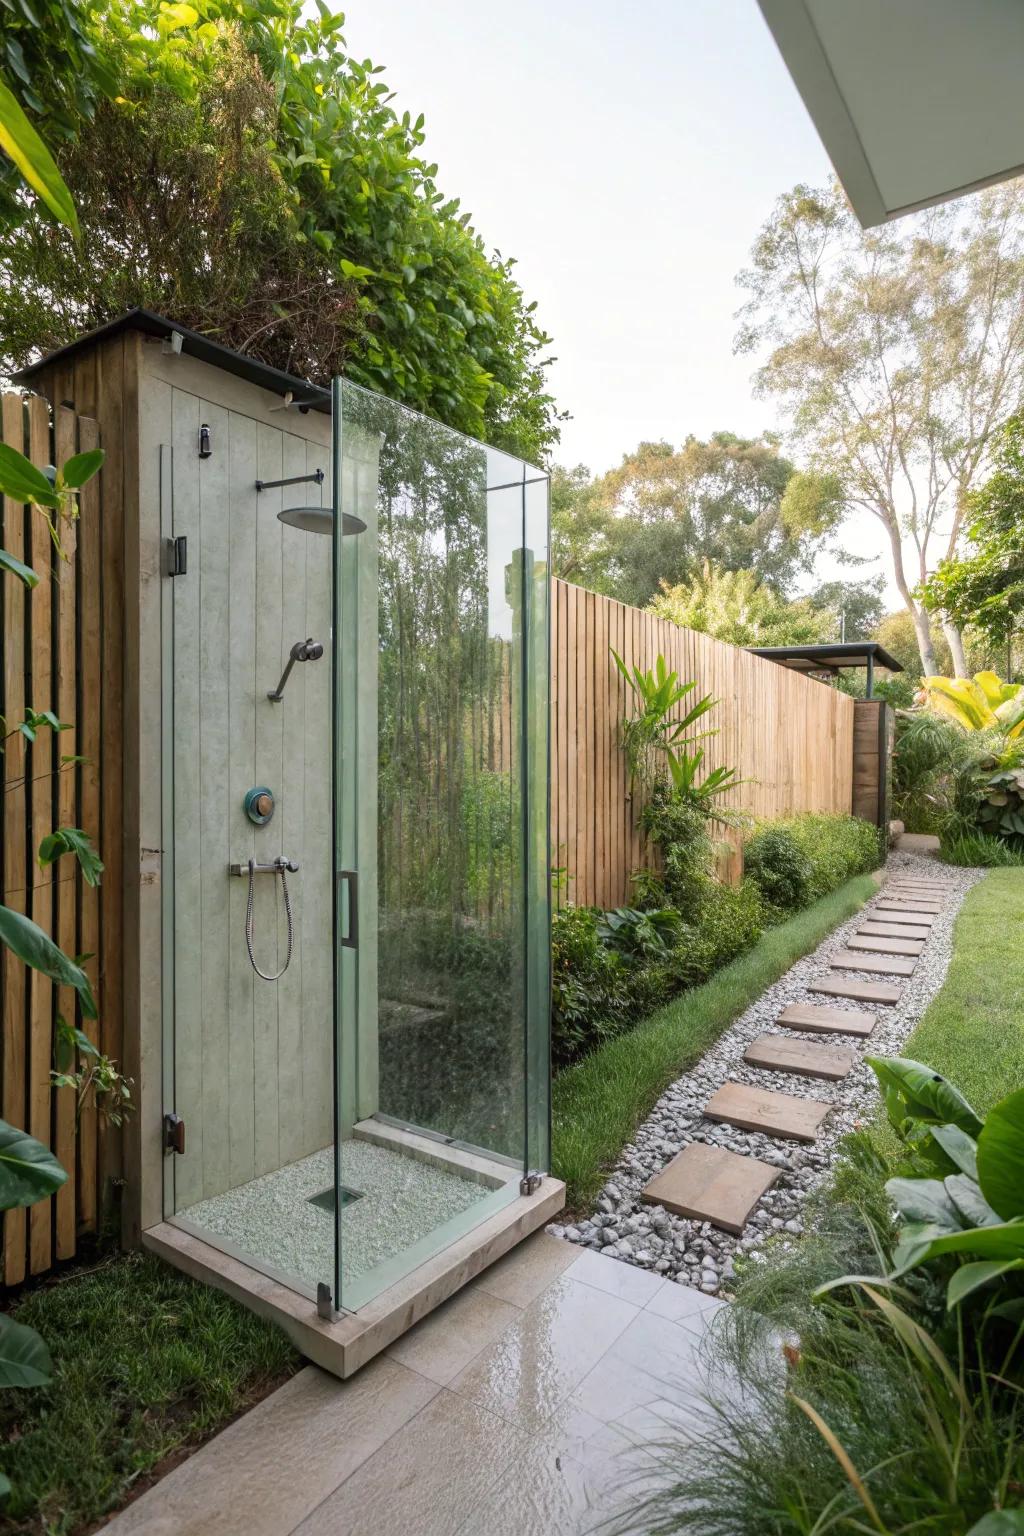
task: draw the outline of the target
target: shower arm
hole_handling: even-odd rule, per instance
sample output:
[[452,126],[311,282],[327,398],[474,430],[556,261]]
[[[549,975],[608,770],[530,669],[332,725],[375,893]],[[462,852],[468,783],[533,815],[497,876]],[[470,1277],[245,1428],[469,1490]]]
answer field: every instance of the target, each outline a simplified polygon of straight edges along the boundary
[[296,642],[292,647],[283,673],[276,689],[267,693],[268,700],[275,703],[281,702],[287,681],[296,662],[304,662],[310,660],[318,660],[323,654],[323,646],[317,642],[311,636],[305,640]]

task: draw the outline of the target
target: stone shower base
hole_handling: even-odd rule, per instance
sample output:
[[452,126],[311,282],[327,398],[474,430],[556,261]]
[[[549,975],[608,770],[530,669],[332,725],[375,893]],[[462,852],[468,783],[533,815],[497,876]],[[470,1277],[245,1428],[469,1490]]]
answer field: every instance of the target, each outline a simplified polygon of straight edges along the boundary
[[[390,1138],[385,1130],[378,1141],[359,1137],[343,1142],[341,1149],[342,1187],[360,1197],[342,1204],[342,1284],[354,1297],[367,1287],[355,1284],[380,1267],[399,1262],[404,1256],[460,1219],[473,1223],[471,1208],[480,1205],[479,1217],[506,1192],[496,1178],[484,1178],[471,1167],[462,1172],[455,1161],[427,1155],[408,1138],[393,1145],[380,1144]],[[312,1293],[322,1281],[334,1289],[334,1212],[310,1201],[333,1187],[334,1149],[327,1147],[290,1165],[182,1210],[176,1218],[191,1232],[217,1243],[282,1279],[295,1281]],[[511,1169],[502,1182],[512,1182]]]

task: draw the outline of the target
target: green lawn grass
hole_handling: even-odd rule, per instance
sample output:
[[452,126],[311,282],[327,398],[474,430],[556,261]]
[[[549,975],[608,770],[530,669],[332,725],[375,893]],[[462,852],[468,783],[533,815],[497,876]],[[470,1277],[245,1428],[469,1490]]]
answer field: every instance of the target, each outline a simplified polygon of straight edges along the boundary
[[953,953],[945,981],[899,1054],[929,1065],[953,1081],[982,1115],[999,1099],[1024,1085],[1024,869],[994,869],[968,893],[955,922]]
[[594,1198],[607,1172],[667,1086],[698,1059],[737,1016],[800,957],[815,947],[830,931],[858,910],[877,890],[873,875],[860,875],[778,927],[768,930],[752,950],[727,966],[706,983],[679,996],[634,1029],[609,1042],[558,1075],[553,1084],[553,1172],[566,1182],[568,1209],[578,1209]]
[[9,1390],[0,1395],[0,1464],[14,1486],[0,1517],[0,1531],[37,1536],[71,1536],[119,1505],[154,1466],[176,1451],[208,1437],[302,1363],[282,1333],[215,1290],[184,1277],[148,1254],[117,1255],[89,1269],[58,1277],[26,1293],[10,1310],[15,1318],[38,1329],[50,1347],[55,1369],[53,1385],[47,1389]]

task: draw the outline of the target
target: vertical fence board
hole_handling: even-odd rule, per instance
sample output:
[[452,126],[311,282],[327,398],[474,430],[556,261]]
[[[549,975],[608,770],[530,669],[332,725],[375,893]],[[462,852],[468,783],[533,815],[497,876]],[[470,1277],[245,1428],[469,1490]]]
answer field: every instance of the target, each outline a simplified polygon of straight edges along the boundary
[[[71,522],[62,529],[62,542],[66,558],[57,565],[56,666],[55,706],[60,720],[70,727],[59,738],[59,756],[76,756],[76,588],[77,523]],[[54,1149],[68,1174],[67,1181],[56,1196],[55,1257],[61,1259],[73,1257],[76,1245],[75,1099],[71,1091],[63,1090],[54,1095]],[[77,882],[74,861],[66,857],[53,866],[56,905],[56,941],[66,955],[77,955]],[[57,825],[67,827],[79,825],[76,815],[75,775],[73,769],[57,767]],[[55,464],[60,468],[76,451],[76,421],[73,412],[61,407],[56,412],[54,436]],[[76,1022],[76,995],[71,987],[57,989],[56,1011],[71,1024]]]
[[[30,708],[46,710],[54,708],[54,658],[52,629],[53,583],[53,550],[47,522],[41,512],[33,509],[29,526],[30,562],[40,580],[29,596]],[[30,823],[30,916],[48,935],[53,933],[53,887],[51,871],[39,869],[35,856],[41,842],[54,825],[53,767],[54,763],[54,734],[46,728],[39,731],[28,752]],[[28,980],[30,1002],[29,1075],[29,1133],[45,1144],[51,1143],[51,1091],[49,1078],[52,1056],[53,984],[38,971],[31,970]],[[51,1259],[52,1200],[40,1201],[29,1208],[29,1250],[32,1273],[48,1269]],[[50,462],[50,414],[45,400],[34,396],[28,402],[29,456],[37,466]]]
[[[81,490],[77,556],[78,624],[78,675],[76,724],[79,754],[85,759],[77,771],[80,824],[100,845],[101,857],[105,857],[105,845],[99,837],[100,823],[101,659],[101,506],[99,478],[94,478]],[[91,1103],[82,1109],[79,1126],[77,1168],[77,1209],[79,1229],[88,1232],[96,1229],[98,1217],[97,1149],[96,1113]],[[100,983],[101,915],[101,890],[83,884],[80,899],[79,950],[88,958],[82,961],[101,1011],[104,1000]],[[85,417],[79,421],[79,449],[86,451],[100,445],[96,421]],[[79,1018],[80,1026],[94,1043],[99,1043],[98,1023]]]
[[[5,904],[21,913],[26,912],[27,835],[26,750],[22,736],[12,736],[5,744],[3,763],[3,891]],[[24,967],[4,953],[2,957],[3,993],[3,1118],[18,1126],[27,1125],[26,1023],[27,975]],[[10,731],[24,715],[26,671],[25,636],[26,590],[20,581],[7,577],[3,584],[3,711]],[[4,1224],[4,1281],[16,1285],[25,1277],[27,1258],[27,1211],[20,1209],[7,1212]],[[26,542],[26,508],[4,497],[3,548],[24,563],[28,557]],[[2,398],[2,440],[19,451],[25,451],[24,412],[22,397],[6,394]]]

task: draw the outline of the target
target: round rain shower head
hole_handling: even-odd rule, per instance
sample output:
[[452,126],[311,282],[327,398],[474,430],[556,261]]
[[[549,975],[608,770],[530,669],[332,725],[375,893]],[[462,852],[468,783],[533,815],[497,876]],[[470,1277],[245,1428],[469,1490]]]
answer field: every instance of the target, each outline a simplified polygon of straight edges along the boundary
[[[333,531],[334,515],[331,507],[309,506],[299,506],[282,510],[278,515],[279,520],[288,525],[306,532],[331,536]],[[366,528],[365,522],[352,514],[342,513],[342,536],[349,536],[364,532]]]

